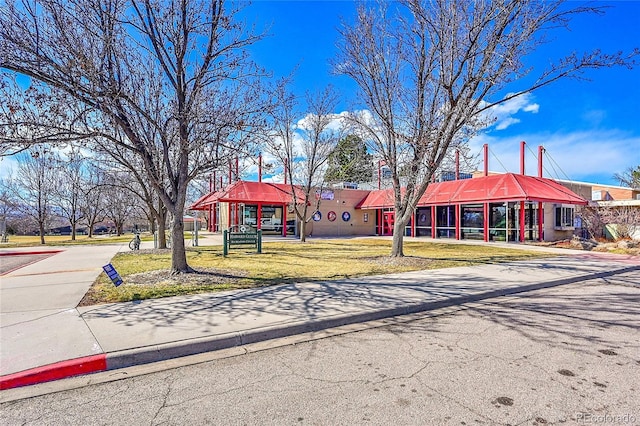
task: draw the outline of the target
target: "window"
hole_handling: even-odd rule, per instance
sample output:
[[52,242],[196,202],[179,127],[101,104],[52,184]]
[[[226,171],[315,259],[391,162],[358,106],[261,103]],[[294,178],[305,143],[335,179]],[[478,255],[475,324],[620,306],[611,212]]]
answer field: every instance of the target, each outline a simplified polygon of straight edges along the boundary
[[574,228],[574,207],[564,207],[560,206],[555,208],[555,228]]

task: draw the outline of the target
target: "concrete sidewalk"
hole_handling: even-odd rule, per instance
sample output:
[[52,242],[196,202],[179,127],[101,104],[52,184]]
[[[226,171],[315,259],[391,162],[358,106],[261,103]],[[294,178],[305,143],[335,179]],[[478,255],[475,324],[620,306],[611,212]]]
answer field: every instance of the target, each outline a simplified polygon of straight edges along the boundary
[[[104,353],[98,342],[75,308],[102,270],[102,265],[109,263],[112,257],[122,248],[122,244],[99,246],[77,246],[37,248],[38,253],[50,252],[49,256],[40,254],[40,260],[0,276],[0,374],[4,375],[69,359]],[[34,252],[34,248],[2,250],[2,254],[17,253],[26,256]],[[1,256],[1,263],[10,256]]]
[[[88,372],[114,369],[225,348],[353,323],[368,321],[466,303],[488,298],[597,278],[640,269],[640,258],[579,252],[564,256],[538,260],[424,271],[333,281],[289,284],[255,289],[75,308],[101,269],[118,250],[129,250],[119,246],[69,247],[57,254],[3,276],[2,280],[0,369],[2,389]],[[565,249],[554,252],[565,254]]]

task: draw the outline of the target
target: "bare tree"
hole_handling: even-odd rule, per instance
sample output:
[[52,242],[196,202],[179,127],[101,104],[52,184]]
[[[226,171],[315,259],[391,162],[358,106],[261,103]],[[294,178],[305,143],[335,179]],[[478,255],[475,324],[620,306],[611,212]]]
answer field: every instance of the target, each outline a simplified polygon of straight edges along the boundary
[[129,192],[139,200],[136,203],[146,217],[150,225],[151,233],[157,232],[158,240],[157,238],[158,248],[162,249],[167,248],[166,236],[167,210],[162,201],[158,196],[156,192],[151,190],[146,183],[144,175],[140,171],[134,167],[129,168],[131,164],[130,162],[125,169],[113,174],[117,179],[111,185],[119,188],[122,191]]
[[618,173],[614,174],[614,179],[619,180],[620,184],[629,187],[629,188],[640,189],[640,166],[634,167],[629,167],[622,173]]
[[[403,256],[403,231],[420,199],[448,152],[468,140],[481,126],[490,114],[492,107],[563,78],[578,77],[584,69],[618,65],[631,66],[637,50],[626,56],[621,53],[609,55],[595,51],[582,56],[570,55],[531,79],[523,80],[532,70],[525,65],[524,58],[546,41],[545,34],[549,28],[567,25],[571,17],[577,14],[602,11],[596,8],[566,5],[564,1],[481,1],[453,0],[449,1],[403,0],[396,3],[382,0],[375,3],[363,3],[359,8],[356,22],[352,25],[344,24],[341,29],[340,53],[334,64],[337,73],[349,76],[357,83],[365,110],[352,114],[350,120],[375,153],[385,161],[390,170],[394,193],[395,221],[391,256]],[[407,171],[406,181],[401,182],[402,171]],[[505,95],[512,85],[515,90]]]
[[330,87],[317,94],[307,94],[306,99],[308,111],[306,117],[300,119],[298,115],[296,97],[287,90],[287,82],[283,80],[276,89],[276,106],[272,113],[273,124],[271,136],[266,142],[267,150],[283,164],[287,165],[285,171],[290,187],[295,214],[300,224],[300,241],[306,241],[306,224],[312,219],[320,204],[321,197],[316,195],[316,191],[321,191],[324,184],[324,178],[328,159],[340,138],[340,133],[335,126],[339,121],[333,111],[337,103],[337,95]]
[[86,173],[82,187],[84,189],[80,198],[80,209],[82,213],[83,220],[86,224],[88,229],[88,237],[92,239],[95,225],[105,219],[106,190],[105,181],[105,174],[94,163],[87,166]]
[[[103,174],[109,175],[112,180],[110,186],[119,186],[122,190],[131,192],[141,200],[146,206],[144,213],[150,224],[151,233],[158,231],[158,248],[167,248],[165,235],[167,219],[167,210],[157,192],[149,185],[147,176],[144,167],[140,158],[131,158],[130,153],[118,146],[104,146],[103,141],[95,141],[93,147],[97,153],[97,166],[101,168]],[[162,157],[157,157],[155,167],[161,174],[165,170],[160,161]]]
[[[262,124],[259,78],[262,74],[247,57],[246,47],[260,39],[236,18],[237,9],[228,9],[225,0],[201,0],[170,2],[146,0],[77,0],[71,4],[64,0],[7,0],[0,11],[0,68],[30,77],[44,86],[31,99],[39,99],[46,105],[46,94],[59,106],[63,97],[74,99],[60,112],[63,132],[48,123],[30,126],[45,133],[41,140],[53,134],[62,135],[72,142],[84,137],[108,153],[117,147],[138,164],[147,184],[153,188],[172,217],[171,230],[173,237],[171,271],[175,273],[192,271],[187,262],[183,237],[183,216],[188,183],[197,176],[218,166],[245,144],[251,131]],[[12,131],[7,139],[11,142],[30,143],[35,130]]]
[[113,175],[108,178],[104,191],[105,197],[105,216],[114,223],[116,236],[123,235],[125,224],[129,221],[140,206],[140,199],[136,197],[134,193],[120,185],[122,176]]
[[15,204],[13,192],[11,187],[10,178],[0,178],[0,233],[4,238],[8,233],[7,223],[15,212]]
[[610,226],[614,239],[627,239],[637,237],[637,234],[640,230],[640,210],[637,206],[625,205],[618,206],[602,206],[598,208],[598,213],[604,226]]
[[66,156],[66,158],[60,158],[55,166],[57,170],[57,175],[55,187],[55,205],[60,211],[60,215],[67,219],[70,225],[71,231],[71,240],[76,241],[77,224],[83,219],[83,213],[81,207],[84,190],[83,186],[85,182],[84,171],[84,159],[78,148],[72,148]]
[[57,160],[54,154],[43,145],[40,151],[32,151],[19,154],[16,158],[18,162],[16,177],[13,181],[15,204],[18,211],[31,218],[38,228],[41,244],[45,244],[45,234],[52,218],[52,202],[54,197],[56,173],[55,164]]
[[577,211],[579,216],[582,220],[582,226],[587,232],[590,238],[594,239],[603,238],[604,227],[605,225],[602,218],[600,214],[600,209],[596,206],[588,205],[590,206],[578,206]]

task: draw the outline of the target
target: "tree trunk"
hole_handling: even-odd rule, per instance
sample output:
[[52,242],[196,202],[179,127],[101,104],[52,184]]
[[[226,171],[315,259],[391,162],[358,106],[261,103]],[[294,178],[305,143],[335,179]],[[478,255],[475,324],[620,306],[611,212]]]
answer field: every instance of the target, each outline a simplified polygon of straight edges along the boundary
[[403,246],[404,231],[406,224],[401,221],[396,219],[394,226],[392,244],[392,248],[390,256],[393,257],[404,257]]
[[157,241],[159,249],[167,249],[166,230],[166,216],[167,214],[165,209],[161,209],[157,217],[157,233],[158,237]]
[[71,223],[71,240],[74,241],[76,240],[76,223],[77,222],[73,221]]
[[45,243],[45,234],[44,223],[40,221],[39,226],[40,244],[44,245]]
[[171,273],[173,274],[193,272],[193,269],[187,264],[184,236],[184,226],[183,215],[178,212],[178,214],[172,214],[171,225],[172,245],[171,243],[172,257]]
[[305,220],[301,220],[300,223],[300,233],[299,238],[300,242],[306,242],[306,227],[307,223]]
[[88,222],[88,238],[93,238],[94,234],[94,229],[96,221],[95,218],[91,218]]

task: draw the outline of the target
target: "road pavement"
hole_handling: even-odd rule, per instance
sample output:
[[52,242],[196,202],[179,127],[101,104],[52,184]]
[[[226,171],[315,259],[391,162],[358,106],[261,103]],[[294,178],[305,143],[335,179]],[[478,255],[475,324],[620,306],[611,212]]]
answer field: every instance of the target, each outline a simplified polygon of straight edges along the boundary
[[260,341],[350,324],[458,305],[516,293],[614,275],[640,269],[640,260],[632,257],[579,252],[565,256],[530,261],[416,272],[333,281],[289,284],[255,289],[75,308],[106,262],[118,251],[128,249],[121,245],[64,247],[56,254],[2,276],[1,290],[0,383],[6,388],[92,371],[109,370],[204,352],[245,345]]
[[[640,348],[640,270],[629,273],[415,314],[412,320],[382,325],[373,323],[366,330],[315,340],[280,339],[279,346],[264,350],[264,343],[245,346],[247,351],[210,359],[217,353],[196,355],[189,365],[176,366],[181,359],[160,362],[153,373],[144,365],[30,387],[52,386],[91,378],[101,383],[30,398],[5,403],[0,406],[0,423],[7,425],[125,425],[136,424],[313,425],[465,425],[640,424],[638,395]],[[113,375],[123,378],[113,382]]]

